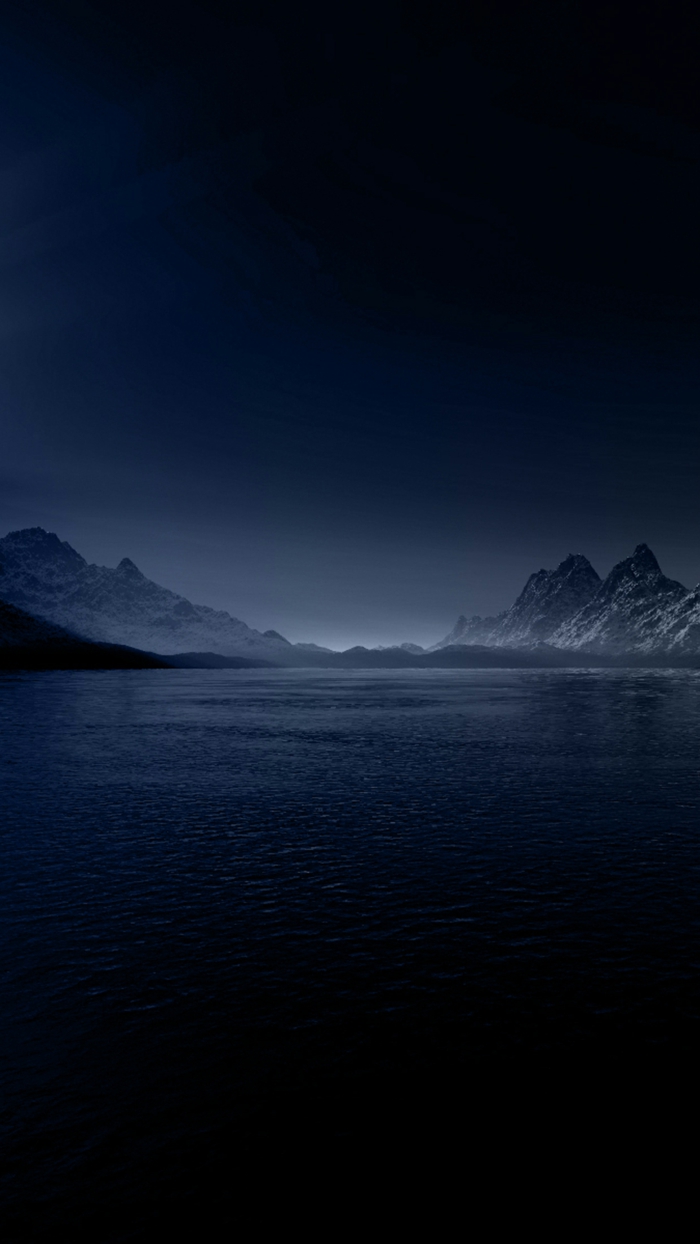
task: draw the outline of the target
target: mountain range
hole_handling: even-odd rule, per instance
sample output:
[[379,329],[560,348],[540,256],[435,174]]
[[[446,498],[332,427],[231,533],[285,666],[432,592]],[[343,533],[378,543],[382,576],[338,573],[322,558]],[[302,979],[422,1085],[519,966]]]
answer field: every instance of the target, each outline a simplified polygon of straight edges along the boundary
[[[0,599],[93,640],[121,644],[165,655],[187,652],[209,652],[232,657],[260,658],[279,664],[295,664],[307,645],[293,645],[275,631],[261,633],[223,611],[196,604],[146,578],[131,560],[126,557],[113,569],[88,563],[70,544],[38,527],[10,533],[0,541]],[[310,651],[324,651],[309,644]]]
[[0,538],[0,602],[7,602],[0,618],[0,646],[20,642],[2,635],[35,626],[54,629],[35,634],[36,643],[94,642],[143,650],[175,665],[398,666],[477,665],[591,664],[597,657],[617,662],[625,656],[664,662],[700,657],[700,586],[690,591],[664,575],[648,545],[639,544],[632,556],[618,563],[603,581],[585,556],[571,554],[555,569],[535,572],[511,607],[495,617],[460,617],[451,632],[428,651],[409,643],[391,648],[355,648],[339,654],[312,644],[292,644],[276,631],[258,632],[226,612],[195,604],[146,578],[127,557],[114,569],[93,565],[53,533],[32,527]]
[[478,644],[491,648],[532,648],[545,643],[559,650],[595,654],[693,655],[700,652],[700,585],[692,590],[665,576],[648,545],[639,544],[632,556],[617,563],[603,581],[583,555],[569,555],[554,571],[541,570],[531,576],[512,607],[495,617],[460,617],[451,632],[434,649],[460,645]]

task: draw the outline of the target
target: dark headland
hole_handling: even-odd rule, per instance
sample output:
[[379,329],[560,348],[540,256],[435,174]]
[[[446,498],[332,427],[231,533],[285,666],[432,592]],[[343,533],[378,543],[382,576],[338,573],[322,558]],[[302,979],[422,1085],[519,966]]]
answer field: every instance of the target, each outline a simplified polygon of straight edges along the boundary
[[157,656],[122,645],[89,641],[0,600],[0,670],[77,670],[142,669],[167,668],[167,662]]

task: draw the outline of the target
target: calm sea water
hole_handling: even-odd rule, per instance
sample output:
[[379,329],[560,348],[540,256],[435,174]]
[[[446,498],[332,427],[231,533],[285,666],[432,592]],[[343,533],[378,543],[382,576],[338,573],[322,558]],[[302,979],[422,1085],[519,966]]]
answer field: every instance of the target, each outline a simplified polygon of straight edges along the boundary
[[137,1238],[163,1209],[229,1197],[236,1158],[281,1141],[339,1143],[378,1128],[416,1129],[424,1111],[443,1111],[516,1068],[521,1077],[555,1067],[624,1065],[630,1058],[675,1061],[695,1052],[700,1031],[700,674],[663,671],[430,671],[390,672],[151,671],[4,675],[0,681],[1,881],[6,1200],[11,1225],[42,1235],[67,1222],[93,1239]]

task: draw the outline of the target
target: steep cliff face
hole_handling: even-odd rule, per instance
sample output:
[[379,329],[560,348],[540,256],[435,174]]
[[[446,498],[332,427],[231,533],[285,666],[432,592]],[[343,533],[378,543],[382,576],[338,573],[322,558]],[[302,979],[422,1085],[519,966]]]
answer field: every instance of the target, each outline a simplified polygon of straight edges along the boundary
[[11,533],[0,541],[0,598],[92,640],[123,644],[165,654],[187,651],[208,651],[229,655],[260,656],[272,660],[283,660],[294,648],[278,634],[264,635],[225,612],[195,604],[146,578],[129,558],[124,558],[115,569],[90,564],[66,542],[38,527]]

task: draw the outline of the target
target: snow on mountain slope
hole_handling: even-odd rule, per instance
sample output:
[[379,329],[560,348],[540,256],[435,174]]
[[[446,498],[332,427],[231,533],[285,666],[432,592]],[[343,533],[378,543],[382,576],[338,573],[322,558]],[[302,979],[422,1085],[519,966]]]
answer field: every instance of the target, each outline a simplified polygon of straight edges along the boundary
[[532,576],[513,606],[495,618],[459,618],[455,628],[435,649],[454,644],[484,644],[491,647],[531,647],[543,642],[560,649],[613,655],[622,653],[691,655],[700,652],[700,586],[691,591],[663,574],[653,553],[646,544],[639,544],[632,556],[615,565],[603,582],[585,557],[571,555],[554,571],[540,571]]
[[570,554],[554,571],[541,570],[531,575],[522,592],[510,609],[494,618],[474,617],[470,619],[460,617],[455,627],[433,650],[455,644],[483,644],[491,646],[526,647],[545,642],[553,642],[550,637],[564,622],[576,614],[594,595],[600,586],[601,580],[590,563],[584,556]]
[[574,616],[564,622],[553,632],[550,643],[561,648],[610,653],[629,651],[648,652],[672,647],[680,633],[683,616],[688,612],[690,592],[681,584],[664,576],[655,557],[646,544],[639,544],[632,556],[616,564],[593,598]]
[[[0,540],[0,599],[82,637],[163,654],[208,652],[230,657],[260,658],[280,664],[320,663],[327,651],[310,644],[291,644],[275,631],[258,632],[227,613],[195,604],[147,579],[127,557],[114,569],[90,565],[67,543],[38,527],[13,533]],[[531,648],[544,643],[560,649],[594,653],[664,653],[684,655],[700,654],[700,586],[692,591],[663,575],[651,550],[643,544],[613,568],[604,583],[583,555],[569,555],[555,570],[533,573],[512,608],[494,618],[460,617],[452,631],[431,652],[454,645],[483,645],[488,647]],[[416,645],[403,645],[410,653],[420,651]]]
[[66,542],[38,527],[11,533],[0,541],[0,598],[88,638],[168,654],[185,651],[208,651],[227,655],[260,656],[273,661],[289,659],[295,647],[276,634],[264,635],[225,612],[197,605],[146,578],[127,557],[114,569],[89,564]]
[[530,577],[522,593],[494,630],[494,642],[501,645],[518,646],[550,641],[553,633],[586,605],[599,589],[601,580],[589,561],[582,555],[569,555],[554,571],[541,570]]
[[670,607],[659,623],[659,638],[662,646],[672,653],[695,654],[700,652],[700,584],[699,584],[675,605]]

